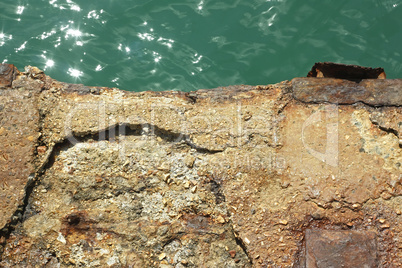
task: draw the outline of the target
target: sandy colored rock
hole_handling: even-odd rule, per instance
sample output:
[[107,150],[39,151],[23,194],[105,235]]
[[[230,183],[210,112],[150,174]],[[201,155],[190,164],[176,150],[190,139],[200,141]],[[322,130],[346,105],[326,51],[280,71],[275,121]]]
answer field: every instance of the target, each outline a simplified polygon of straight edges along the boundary
[[[402,206],[400,133],[402,122],[401,99],[393,98],[401,92],[401,80],[364,80],[359,83],[337,79],[335,86],[328,78],[309,78],[265,86],[236,86],[191,92],[126,92],[115,89],[66,84],[51,79],[36,68],[30,67],[23,73],[19,73],[8,87],[0,91],[5,103],[18,98],[37,115],[35,125],[29,125],[26,113],[15,125],[15,130],[28,128],[7,154],[17,152],[21,142],[29,144],[30,153],[22,164],[30,168],[25,179],[15,184],[27,202],[23,203],[21,218],[15,220],[14,225],[2,230],[0,267],[46,266],[127,267],[302,267],[331,262],[333,258],[321,250],[322,245],[347,251],[351,248],[341,243],[344,238],[359,246],[355,252],[369,253],[372,258],[349,260],[344,258],[344,264],[392,267],[402,262],[402,228],[400,212]],[[13,216],[18,205],[14,200],[4,211],[4,225]],[[8,125],[2,125],[0,138],[9,131]],[[6,187],[2,196],[11,196],[14,192]],[[6,172],[15,167],[16,162],[8,162]],[[9,115],[0,109],[2,123]],[[328,244],[328,236],[340,243]],[[26,183],[31,173],[35,183]],[[22,97],[34,91],[32,99]],[[8,185],[14,177],[5,177]],[[325,82],[329,83],[330,91],[326,91]]]

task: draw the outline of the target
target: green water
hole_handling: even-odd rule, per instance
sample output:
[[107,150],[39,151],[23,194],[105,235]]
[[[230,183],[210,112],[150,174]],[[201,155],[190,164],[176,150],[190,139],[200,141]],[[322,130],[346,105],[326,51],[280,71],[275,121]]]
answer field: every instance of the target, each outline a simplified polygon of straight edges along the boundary
[[0,0],[0,62],[14,63],[21,71],[25,65],[35,65],[57,80],[95,86],[107,86],[136,91],[151,90],[180,90],[185,91],[237,84],[270,84],[300,76],[305,76],[314,63],[320,61],[329,61],[385,68],[388,78],[402,78],[402,0],[323,0],[319,1],[273,0],[247,0],[218,1],[206,0],[186,1],[80,0]]

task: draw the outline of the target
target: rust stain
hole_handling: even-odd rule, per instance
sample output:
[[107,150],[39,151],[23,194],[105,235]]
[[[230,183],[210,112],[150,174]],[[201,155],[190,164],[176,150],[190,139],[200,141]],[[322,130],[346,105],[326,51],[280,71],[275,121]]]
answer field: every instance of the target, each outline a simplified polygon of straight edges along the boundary
[[0,64],[0,87],[10,87],[18,72],[18,71],[14,65],[10,64]]
[[62,226],[61,230],[60,230],[63,235],[67,237],[71,235],[82,234],[87,233],[92,227],[93,229],[94,221],[88,218],[88,215],[86,211],[75,211],[65,216],[62,220]]

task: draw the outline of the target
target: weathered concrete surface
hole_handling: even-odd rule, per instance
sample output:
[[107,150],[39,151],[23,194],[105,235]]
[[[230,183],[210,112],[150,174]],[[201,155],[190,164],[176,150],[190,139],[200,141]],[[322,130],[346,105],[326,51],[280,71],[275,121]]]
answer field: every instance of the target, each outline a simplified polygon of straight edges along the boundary
[[[360,243],[355,252],[368,252],[372,258],[350,258],[341,253],[343,267],[397,267],[402,261],[401,133],[402,121],[401,80],[364,80],[357,84],[349,81],[321,78],[298,79],[269,86],[239,86],[187,93],[169,92],[147,92],[135,93],[106,88],[93,88],[54,81],[35,68],[29,66],[25,73],[16,73],[11,85],[0,90],[19,97],[34,92],[26,101],[38,115],[33,138],[34,153],[21,164],[32,169],[36,183],[26,188],[28,178],[14,183],[15,177],[2,178],[9,186],[12,182],[15,188],[3,188],[1,197],[15,195],[17,191],[27,195],[27,202],[22,204],[22,219],[11,221],[4,216],[0,267],[26,266],[53,267],[83,266],[90,267],[317,267],[332,260],[323,250],[348,249]],[[0,208],[3,215],[15,215],[17,205]],[[6,97],[4,109],[22,109],[23,104],[12,106]],[[29,126],[22,122],[14,125],[16,129]],[[335,242],[325,243],[326,236]],[[16,156],[20,147],[14,146]],[[328,92],[318,88],[332,88]],[[346,245],[344,239],[352,241]]]
[[11,85],[14,76],[17,71],[13,65],[0,65],[0,166],[0,229],[23,215],[19,209],[23,204],[25,194],[25,190],[30,180],[34,178],[35,169],[34,164],[34,154],[36,141],[39,136],[39,131],[38,127],[39,119],[38,108],[35,101],[35,97],[38,93],[38,87],[28,89],[6,88]]

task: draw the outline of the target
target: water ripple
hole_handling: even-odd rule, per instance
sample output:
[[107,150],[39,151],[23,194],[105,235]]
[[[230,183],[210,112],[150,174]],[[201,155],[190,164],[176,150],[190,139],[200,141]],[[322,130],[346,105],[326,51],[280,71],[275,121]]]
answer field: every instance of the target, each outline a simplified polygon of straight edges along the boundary
[[0,61],[14,63],[20,68],[28,64],[37,66],[56,79],[69,82],[78,82],[90,85],[115,86],[130,90],[191,90],[235,84],[266,84],[305,75],[315,61],[336,61],[385,68],[389,78],[400,76],[402,69],[400,47],[402,40],[402,10],[400,0],[335,1],[325,0],[318,3],[284,0],[263,0],[220,2],[209,0],[163,2],[147,0],[139,2],[124,0],[115,1],[52,0],[22,1],[0,3],[0,38],[1,56]]

